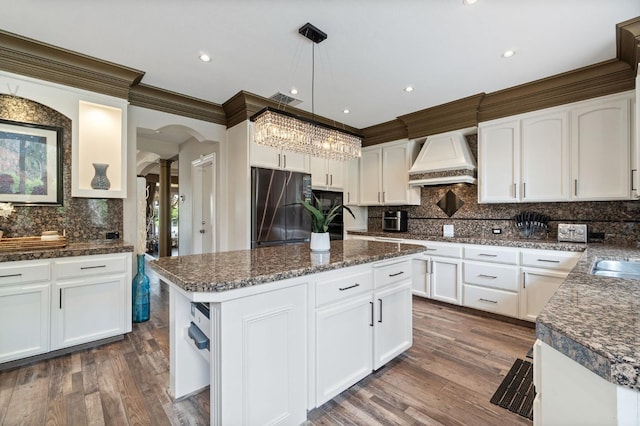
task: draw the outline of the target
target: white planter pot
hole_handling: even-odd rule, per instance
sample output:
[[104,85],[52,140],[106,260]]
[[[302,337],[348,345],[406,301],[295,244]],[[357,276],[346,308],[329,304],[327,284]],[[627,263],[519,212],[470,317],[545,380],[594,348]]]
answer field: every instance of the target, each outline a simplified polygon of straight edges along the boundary
[[313,233],[312,231],[311,235],[310,246],[310,250],[316,252],[328,252],[330,249],[330,242],[329,233]]

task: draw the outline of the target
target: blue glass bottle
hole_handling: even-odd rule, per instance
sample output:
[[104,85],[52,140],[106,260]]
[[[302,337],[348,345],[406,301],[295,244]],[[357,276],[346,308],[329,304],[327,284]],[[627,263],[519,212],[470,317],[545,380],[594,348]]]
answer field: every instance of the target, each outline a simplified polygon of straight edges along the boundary
[[132,286],[132,320],[136,323],[143,322],[149,320],[150,314],[150,288],[149,279],[145,272],[145,256],[138,254],[137,257],[137,273],[133,279]]

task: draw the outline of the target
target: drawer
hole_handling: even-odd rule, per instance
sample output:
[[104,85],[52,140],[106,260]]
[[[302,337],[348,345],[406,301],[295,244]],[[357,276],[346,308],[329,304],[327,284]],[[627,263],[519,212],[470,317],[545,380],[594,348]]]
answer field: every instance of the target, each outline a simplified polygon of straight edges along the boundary
[[518,313],[518,297],[517,293],[510,292],[499,290],[464,284],[463,305],[468,307],[512,317],[517,317]]
[[456,245],[440,245],[432,243],[427,242],[425,245],[425,255],[433,256],[437,256],[458,258],[462,258],[462,246]]
[[40,262],[11,262],[8,264],[0,264],[0,285],[10,285],[49,281],[51,280],[51,270],[49,261],[44,261]]
[[552,251],[544,250],[523,250],[521,253],[521,262],[523,266],[538,267],[536,268],[554,269],[568,271],[574,267],[581,256],[581,253]]
[[380,288],[392,283],[410,279],[412,274],[412,260],[407,260],[394,263],[381,265],[379,266],[374,265],[373,269],[374,273],[374,288]]
[[337,274],[333,275],[336,279],[330,279],[318,281],[315,286],[316,292],[316,307],[349,298],[349,297],[367,292],[373,291],[373,282],[371,270],[369,270],[349,274],[345,276],[341,276]]
[[124,254],[116,255],[101,255],[64,259],[55,261],[54,265],[56,273],[56,279],[64,279],[88,276],[105,275],[116,273],[124,273],[127,269],[128,256]]
[[482,263],[464,262],[463,267],[463,283],[472,284],[505,290],[514,291],[518,292],[519,280],[518,268],[514,267]]
[[499,263],[511,264],[516,265],[519,259],[518,260],[519,249],[508,249],[483,246],[471,246],[469,247],[465,247],[464,252],[464,257],[465,259]]

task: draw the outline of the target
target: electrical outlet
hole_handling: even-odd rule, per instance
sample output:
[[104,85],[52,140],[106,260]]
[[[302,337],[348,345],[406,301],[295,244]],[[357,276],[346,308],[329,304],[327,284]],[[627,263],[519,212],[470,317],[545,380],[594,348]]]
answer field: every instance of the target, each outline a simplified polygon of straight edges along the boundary
[[502,229],[500,228],[492,228],[492,233],[495,234],[500,234],[502,233]]
[[120,238],[120,234],[118,231],[115,231],[111,232],[107,232],[106,235],[106,239],[118,239]]

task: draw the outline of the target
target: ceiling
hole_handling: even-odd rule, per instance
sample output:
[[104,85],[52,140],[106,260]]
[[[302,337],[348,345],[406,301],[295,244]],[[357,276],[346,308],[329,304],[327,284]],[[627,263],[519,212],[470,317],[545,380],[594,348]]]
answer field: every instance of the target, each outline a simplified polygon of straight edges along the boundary
[[[358,128],[386,122],[399,116],[482,92],[488,93],[613,58],[616,54],[615,24],[640,15],[640,0],[479,0],[474,5],[464,5],[462,0],[157,0],[151,1],[99,0],[1,0],[0,29],[105,60],[144,71],[142,83],[220,104],[242,90],[265,97],[297,87],[299,93],[295,97],[303,101],[297,107],[311,112],[312,43],[296,31],[308,21],[328,34],[329,38],[315,47],[315,113]],[[197,57],[203,51],[213,58],[209,63],[201,62]],[[517,51],[513,57],[505,59],[500,56],[507,48]],[[403,90],[408,84],[415,88],[410,94]]]

